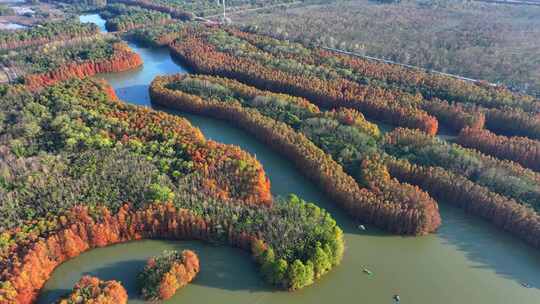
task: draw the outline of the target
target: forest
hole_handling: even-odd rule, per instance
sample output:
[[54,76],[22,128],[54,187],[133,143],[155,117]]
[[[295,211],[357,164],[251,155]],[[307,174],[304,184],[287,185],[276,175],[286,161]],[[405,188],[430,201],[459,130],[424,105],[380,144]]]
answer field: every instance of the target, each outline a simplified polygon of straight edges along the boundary
[[266,11],[235,17],[235,21],[259,32],[301,42],[342,49],[365,55],[391,60],[396,62],[502,84],[514,90],[540,97],[540,72],[537,67],[537,55],[540,49],[540,20],[538,16],[540,10],[539,6],[503,5],[495,5],[478,1],[454,0],[427,1],[423,0],[398,1],[382,4],[378,1],[364,0],[353,1],[329,1],[283,10]]
[[181,35],[182,44],[179,39],[171,44],[173,54],[185,62],[198,73],[211,74],[238,79],[260,88],[302,96],[324,107],[348,107],[356,109],[363,113],[369,118],[396,125],[421,129],[431,134],[437,133],[438,123],[436,119],[420,109],[421,97],[397,90],[372,86],[351,81],[342,77],[334,71],[322,67],[306,64],[295,60],[296,54],[285,58],[275,56],[243,39],[237,30],[228,31],[220,29],[203,29],[199,28],[185,29],[185,35]]
[[486,154],[494,156],[498,158],[510,160],[518,163],[525,167],[535,171],[540,172],[540,142],[523,137],[509,137],[496,135],[489,131],[484,129],[464,128],[460,133],[457,142],[462,146],[475,149]]
[[45,88],[37,95],[21,86],[10,87],[2,95],[2,146],[1,221],[0,300],[31,303],[53,270],[61,263],[89,249],[142,238],[197,239],[231,244],[252,252],[257,260],[266,279],[277,286],[289,289],[298,289],[310,284],[340,262],[344,247],[341,230],[325,211],[296,197],[271,199],[268,181],[260,164],[252,157],[237,147],[220,144],[206,139],[184,119],[144,108],[127,105],[115,99],[110,88],[104,83],[90,79],[80,80],[75,79]]
[[119,3],[131,6],[135,6],[168,14],[175,19],[179,19],[184,21],[193,19],[195,15],[194,13],[186,10],[182,4],[187,3],[184,1],[179,1],[179,5],[175,5],[174,1],[170,2],[166,0],[160,1],[138,0],[113,0],[107,3]]
[[[154,1],[144,0],[111,0],[110,3],[121,3],[132,6],[137,6],[169,14],[174,18],[182,20],[191,20],[196,16],[203,17],[207,17],[221,14],[223,9],[222,4],[213,0],[189,1],[191,0],[158,0]],[[226,10],[231,12],[248,9],[275,5],[280,4],[293,3],[293,0],[233,0],[226,3]],[[310,2],[305,0],[303,2]]]
[[164,25],[160,25],[149,27],[139,28],[131,30],[126,33],[126,37],[131,40],[136,42],[144,46],[157,48],[158,47],[165,47],[177,39],[179,35],[186,26],[184,23],[171,23]]
[[[513,93],[504,88],[496,88],[408,70],[384,64],[377,65],[320,49],[239,30],[192,27],[186,26],[180,34],[181,39],[169,44],[174,54],[186,62],[197,72],[231,78],[255,87],[247,87],[224,78],[186,77],[156,79],[151,87],[152,101],[161,105],[227,120],[243,128],[295,161],[302,171],[321,185],[333,198],[340,186],[324,187],[328,185],[344,184],[345,177],[334,177],[339,183],[322,182],[329,177],[311,169],[304,159],[308,148],[296,153],[289,142],[306,143],[305,146],[314,145],[332,158],[335,167],[342,167],[343,176],[353,177],[358,186],[377,187],[385,193],[387,199],[393,196],[395,201],[403,201],[408,192],[381,182],[396,178],[399,184],[410,183],[420,187],[425,198],[417,195],[406,201],[418,203],[435,199],[462,207],[470,212],[488,219],[498,226],[515,234],[537,247],[539,223],[538,210],[540,176],[534,171],[538,162],[535,158],[536,140],[523,137],[505,137],[506,131],[490,127],[498,120],[512,113],[523,113],[527,126],[534,125],[539,102],[530,96]],[[346,103],[329,103],[334,95],[318,93],[312,86],[319,79],[325,79],[327,83],[319,82],[317,88],[327,86],[334,79],[403,95],[408,94],[419,100],[410,108],[432,114],[436,125],[440,124],[455,132],[460,132],[456,142],[479,151],[448,143],[433,137],[434,131],[419,128],[422,132],[406,129],[398,129],[377,140],[378,135],[352,123],[353,112],[348,113],[348,126],[358,133],[352,133],[334,119],[336,114],[357,110],[371,119],[381,118],[370,114],[369,110]],[[531,134],[535,129],[522,128],[514,122],[510,126],[519,132]],[[440,88],[453,88],[453,95],[435,94]],[[400,127],[400,120],[390,119],[383,121]],[[442,190],[462,194],[458,196],[446,196]],[[411,91],[411,87],[418,88],[418,82],[426,88],[418,91]],[[288,94],[293,96],[273,94],[258,89]],[[351,208],[345,203],[344,208],[357,217]],[[386,222],[380,226],[393,231]],[[335,169],[325,171],[338,175]],[[451,184],[451,179],[458,180],[458,184]],[[321,113],[317,106],[327,109]],[[308,156],[313,159],[325,159],[321,157]],[[302,78],[294,77],[295,73],[301,74]],[[500,135],[494,134],[489,130],[496,130]],[[464,201],[470,202],[471,206],[464,205]],[[369,183],[376,179],[379,184]]]
[[[430,134],[436,134],[440,126],[459,132],[464,127],[485,128],[501,135],[512,136],[526,136],[537,140],[540,118],[537,114],[540,102],[531,96],[513,93],[504,88],[494,88],[441,76],[435,76],[385,64],[375,64],[338,54],[333,54],[316,47],[312,48],[265,36],[232,29],[206,29],[186,27],[181,39],[187,39],[190,43],[171,43],[172,53],[186,62],[199,73],[216,74],[225,77],[231,77],[261,88],[304,97],[323,107],[343,107],[354,108],[365,114],[367,118],[397,126],[420,129]],[[519,123],[507,124],[500,122],[516,115],[520,118]],[[450,94],[436,93],[441,87],[456,93]],[[407,87],[418,87],[417,83],[422,83],[424,90],[411,90]],[[224,61],[226,65],[217,65]]]
[[57,41],[62,41],[91,36],[98,34],[98,27],[93,24],[85,24],[72,20],[64,20],[62,21],[48,22],[41,24],[28,30],[4,31],[0,31],[0,50],[3,54],[4,51],[18,48],[44,44]]
[[169,14],[137,7],[124,5],[125,4],[111,4],[113,5],[108,5],[99,11],[101,17],[106,20],[106,27],[108,31],[121,31],[121,32],[143,27],[151,27],[155,25],[167,24],[173,22]]
[[[339,31],[345,44],[326,37],[344,24],[336,21],[315,39],[313,33],[328,25],[328,19],[307,21],[304,13],[338,6],[327,1],[257,0],[234,0],[229,3],[229,12],[294,2],[291,10],[313,26],[302,35],[290,29],[297,21],[282,21],[283,9],[265,9],[243,25],[227,25],[200,21],[222,12],[220,3],[214,1],[156,0],[90,0],[73,9],[101,15],[110,33],[101,33],[96,25],[79,23],[69,13],[66,20],[9,32],[0,31],[0,67],[18,77],[0,86],[0,303],[34,303],[59,265],[92,249],[143,239],[171,241],[193,240],[243,249],[264,281],[275,289],[297,291],[315,283],[342,262],[346,250],[343,226],[348,238],[385,238],[397,243],[437,232],[454,247],[447,230],[463,212],[445,222],[443,205],[457,207],[535,248],[540,248],[540,102],[534,77],[502,73],[507,60],[504,48],[498,55],[485,51],[508,43],[514,29],[504,17],[491,29],[487,29],[495,20],[470,20],[484,4],[413,1],[405,3],[368,4],[365,13],[346,1],[339,4],[352,9],[347,12],[328,11],[328,16],[346,16],[358,12],[357,23],[367,27],[358,39],[349,32]],[[293,185],[307,178],[326,199],[325,209],[298,196],[304,190],[286,185],[289,195],[273,195],[266,160],[237,146],[216,142],[180,115],[191,113],[227,122],[248,134],[281,156],[302,175]],[[375,35],[367,14],[395,17],[394,7],[404,8],[403,15],[387,23],[394,30],[421,13],[422,26],[442,15],[467,13],[464,26],[479,26],[466,36],[454,38],[456,29],[443,24],[431,31],[464,44],[462,49],[454,49],[441,39],[431,49],[418,40],[410,45],[417,47],[417,57],[411,57],[409,48],[379,49],[382,40],[376,39],[357,48],[354,41]],[[192,249],[162,252],[149,258],[137,276],[138,292],[146,301],[157,302],[171,298],[183,288],[191,289],[204,272],[205,261]],[[152,82],[134,85],[148,91],[149,97],[143,107],[118,98],[131,87],[109,85],[99,74],[133,70],[133,75],[147,76],[155,66],[143,70],[143,57],[134,51],[142,47],[165,49],[180,65],[182,73],[155,77]],[[121,282],[103,280],[97,276],[83,276],[57,303],[127,303],[128,295]],[[488,80],[470,81],[328,50],[325,45],[386,57]],[[482,68],[472,75],[456,61],[432,62],[442,47],[448,50],[446,56],[464,56],[482,49],[488,59],[501,56],[501,64]],[[357,265],[367,280],[372,276],[366,266]],[[505,16],[499,9],[486,12],[492,16]],[[525,18],[529,14],[517,9],[515,18]],[[416,29],[409,36],[421,35],[429,29]],[[457,244],[457,250],[467,251],[466,244]],[[382,30],[380,39],[394,35]],[[433,238],[425,236],[426,244],[433,245]],[[505,81],[491,77],[500,72]],[[401,256],[391,262],[407,263]],[[526,63],[515,68],[531,70]]]
[[[209,115],[234,122],[291,159],[306,176],[314,180],[331,197],[354,217],[396,233],[420,235],[435,231],[441,223],[436,204],[427,194],[414,187],[400,183],[390,177],[384,166],[378,166],[375,156],[371,165],[369,160],[376,151],[376,137],[380,136],[377,126],[365,121],[362,114],[349,110],[334,112],[321,113],[318,108],[304,99],[264,92],[231,80],[201,76],[197,77],[184,77],[180,75],[172,78],[158,78],[151,85],[151,99],[161,105],[200,114]],[[356,176],[357,182],[352,176]]]
[[[324,50],[252,33],[248,33],[232,29],[206,29],[186,27],[181,39],[188,39],[189,43],[173,42],[171,46],[173,53],[198,72],[233,78],[261,88],[304,97],[322,107],[330,108],[345,107],[358,110],[373,120],[403,127],[418,128],[433,136],[440,126],[457,133],[465,128],[478,130],[484,128],[500,136],[528,137],[526,148],[537,146],[540,128],[539,101],[531,96],[511,92],[504,88],[495,88],[481,84],[474,84],[459,80],[393,66],[386,64],[376,64],[341,54],[334,54]],[[517,156],[503,158],[516,161],[523,165],[534,169],[538,161],[533,159],[525,163]],[[482,149],[485,153],[498,157],[502,156],[493,150]],[[445,94],[446,90],[454,93]],[[502,141],[508,140],[499,136]],[[228,64],[219,65],[223,61]],[[536,153],[532,151],[524,154]]]
[[0,64],[16,72],[21,82],[27,85],[27,87],[35,89],[74,77],[92,76],[99,73],[125,71],[142,65],[142,60],[139,55],[131,51],[127,44],[116,38],[97,37],[89,39],[85,39],[79,42],[71,43],[48,44],[41,46],[29,47],[13,52],[4,53],[0,60]]
[[540,201],[540,174],[522,167],[516,163],[501,160],[481,154],[475,150],[464,148],[456,144],[450,144],[444,141],[434,138],[413,130],[397,129],[385,136],[386,151],[395,156],[405,158],[417,164],[441,167],[455,173],[464,175],[470,179],[495,191],[523,202],[538,210],[537,205]]
[[[381,137],[378,128],[365,120],[361,114],[347,108],[322,112],[306,99],[259,90],[229,79],[206,76],[189,76],[179,75],[158,78],[151,84],[151,95],[153,102],[172,108],[227,120],[241,127],[294,161],[302,172],[319,184],[329,196],[339,198],[344,201],[342,207],[355,217],[396,233],[412,233],[403,229],[403,224],[393,225],[401,222],[403,215],[391,219],[388,212],[385,221],[379,221],[380,216],[376,213],[388,208],[387,202],[423,211],[424,216],[412,218],[406,222],[422,223],[424,228],[412,230],[416,235],[430,232],[441,224],[436,202],[430,195],[442,202],[449,202],[490,220],[500,227],[513,232],[533,245],[538,246],[540,186],[540,175],[515,163],[500,160],[454,144],[450,144],[417,130],[399,128]],[[350,189],[360,188],[360,193],[370,190],[375,195],[370,204],[376,211],[368,211],[374,218],[365,217],[366,211],[363,206],[367,200],[367,195],[361,200],[354,201],[358,194]],[[492,213],[486,213],[485,209],[463,206],[466,201],[472,205],[485,203]],[[437,175],[429,176],[410,168],[415,165],[420,170],[435,171]],[[516,211],[531,219],[529,221],[514,217]],[[468,195],[469,200],[459,196],[451,197],[450,193]],[[309,163],[311,159],[318,160],[316,164]],[[407,182],[420,187],[416,189]],[[449,186],[456,188],[449,192]]]

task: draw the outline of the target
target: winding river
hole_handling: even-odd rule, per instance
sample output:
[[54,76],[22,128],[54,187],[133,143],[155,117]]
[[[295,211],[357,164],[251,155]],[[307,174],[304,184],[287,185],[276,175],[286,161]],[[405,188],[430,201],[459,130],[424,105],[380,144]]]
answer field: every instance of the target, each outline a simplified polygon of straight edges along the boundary
[[[443,225],[436,234],[418,238],[394,236],[369,227],[366,232],[355,229],[356,223],[339,210],[310,182],[299,173],[290,162],[257,141],[246,133],[223,122],[198,116],[175,113],[187,118],[209,138],[224,143],[237,145],[255,155],[262,164],[272,183],[272,192],[276,195],[294,193],[329,210],[345,231],[346,253],[342,264],[311,287],[292,293],[274,290],[263,282],[248,255],[237,249],[208,245],[201,242],[141,241],[93,250],[63,264],[55,272],[42,291],[39,303],[49,303],[68,290],[84,274],[96,275],[103,279],[119,279],[128,290],[131,303],[144,303],[137,297],[135,277],[149,256],[157,254],[166,249],[190,248],[196,250],[201,260],[201,272],[195,281],[175,295],[168,303],[344,303],[393,304],[392,295],[400,294],[402,304],[540,304],[540,252],[496,229],[487,223],[466,214],[462,210],[440,204]],[[150,107],[147,86],[156,75],[186,72],[182,65],[172,60],[167,50],[142,48],[130,43],[131,47],[143,57],[144,67],[133,71],[102,76],[113,85],[118,96],[128,102]],[[96,15],[82,16],[83,21],[98,23],[103,29],[103,20]],[[374,276],[367,276],[362,271],[363,265],[373,271]],[[528,283],[532,288],[525,288],[520,283]]]

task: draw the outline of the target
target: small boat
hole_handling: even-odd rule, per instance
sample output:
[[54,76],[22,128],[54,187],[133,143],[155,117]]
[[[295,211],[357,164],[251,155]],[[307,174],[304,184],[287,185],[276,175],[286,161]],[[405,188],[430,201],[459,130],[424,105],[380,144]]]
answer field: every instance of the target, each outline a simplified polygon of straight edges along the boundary
[[530,288],[533,287],[529,284],[525,282],[522,282],[519,284],[526,288]]
[[359,229],[365,231],[366,229],[367,228],[363,225],[359,225],[358,228]]
[[373,275],[373,272],[368,269],[364,267],[363,268],[363,272],[369,275]]

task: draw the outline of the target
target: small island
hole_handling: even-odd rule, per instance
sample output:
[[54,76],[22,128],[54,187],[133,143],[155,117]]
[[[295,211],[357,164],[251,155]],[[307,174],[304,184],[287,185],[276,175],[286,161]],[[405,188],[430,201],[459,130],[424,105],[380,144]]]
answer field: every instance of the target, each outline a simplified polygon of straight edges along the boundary
[[104,281],[96,277],[88,276],[84,276],[76,283],[71,293],[67,296],[59,300],[56,304],[68,304],[83,303],[104,304],[111,303],[122,304],[127,304],[128,296],[126,291],[120,282],[112,280],[110,281]]
[[199,259],[195,252],[189,250],[185,250],[181,252],[175,251],[165,251],[160,255],[149,259],[144,269],[138,276],[139,285],[143,296],[146,300],[153,301],[165,300],[170,298],[175,294],[177,290],[185,286],[193,280],[197,275],[200,269],[199,263]]

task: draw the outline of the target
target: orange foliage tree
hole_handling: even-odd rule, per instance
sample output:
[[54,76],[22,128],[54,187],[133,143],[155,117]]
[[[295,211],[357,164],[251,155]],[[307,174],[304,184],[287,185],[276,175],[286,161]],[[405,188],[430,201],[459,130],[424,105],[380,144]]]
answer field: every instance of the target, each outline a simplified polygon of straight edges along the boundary
[[[210,74],[233,78],[256,87],[304,97],[322,107],[347,107],[357,109],[368,117],[385,122],[422,130],[430,134],[436,134],[438,127],[437,120],[418,107],[422,96],[410,94],[396,90],[361,84],[335,75],[330,72],[326,75],[314,73],[300,62],[289,63],[294,59],[289,58],[286,62],[277,57],[258,49],[246,41],[241,42],[244,53],[234,52],[237,46],[222,46],[229,39],[221,39],[218,35],[231,35],[218,29],[208,28],[199,28],[195,29],[186,27],[180,39],[170,45],[173,54],[183,60],[198,73]],[[287,65],[295,67],[288,70]]]
[[[331,197],[354,217],[396,233],[420,235],[435,231],[439,226],[441,221],[436,202],[418,188],[401,184],[392,178],[380,179],[372,184],[375,189],[364,188],[345,172],[343,167],[301,133],[297,132],[288,125],[263,115],[254,109],[244,108],[237,103],[224,103],[210,98],[206,99],[177,90],[169,89],[168,85],[187,76],[183,75],[158,77],[151,83],[150,94],[153,102],[172,108],[194,113],[206,115],[230,121],[251,133],[277,151],[287,156],[308,177],[312,179]],[[271,94],[232,80],[205,76],[196,76],[210,84],[214,83],[226,85],[235,90],[236,94],[253,97]],[[344,121],[354,122],[354,117],[348,112],[332,112]],[[316,113],[318,109],[305,100],[298,98],[295,103],[306,106]]]
[[[442,75],[395,65],[377,62],[358,57],[300,44],[243,31],[234,30],[227,30],[232,35],[247,41],[252,45],[277,58],[285,59],[289,62],[300,62],[310,66],[312,70],[326,70],[343,78],[360,84],[367,83],[371,86],[392,91],[396,95],[407,93],[418,96],[423,99],[420,108],[438,119],[440,124],[459,132],[464,127],[481,128],[484,123],[484,112],[492,110],[506,112],[515,110],[534,115],[540,111],[540,102],[532,96],[512,92],[503,86],[494,86],[481,82],[471,82]],[[530,132],[526,126],[499,124],[490,120],[487,127],[491,130]],[[489,121],[491,116],[486,117]]]
[[142,295],[146,299],[150,301],[166,300],[170,298],[175,294],[177,290],[185,286],[195,278],[200,269],[199,260],[195,252],[189,250],[185,250],[180,253],[176,251],[166,251],[160,255],[149,259],[143,271],[138,275],[138,279]]
[[82,78],[95,75],[101,73],[119,72],[129,70],[141,66],[143,63],[142,59],[140,55],[130,50],[128,46],[122,43],[118,43],[113,46],[114,52],[110,58],[108,59],[96,61],[90,60],[78,63],[71,63],[54,70],[49,71],[44,73],[32,74],[24,76],[24,82],[30,89],[35,90],[75,77]]
[[517,236],[536,248],[540,248],[540,215],[531,208],[523,205],[512,199],[491,191],[486,187],[477,184],[464,177],[439,167],[429,167],[412,164],[405,160],[398,160],[390,158],[386,160],[390,172],[401,180],[406,181],[419,186],[430,193],[434,197],[462,208],[469,213],[477,215],[490,221],[496,226]]
[[128,301],[128,296],[126,291],[120,282],[114,281],[103,281],[98,278],[89,276],[84,276],[75,285],[70,295],[65,298],[61,299],[56,303],[61,304],[82,303],[103,304],[126,304]]
[[525,137],[512,137],[500,136],[484,129],[477,129],[465,128],[460,133],[456,141],[462,146],[476,149],[486,154],[494,156],[498,158],[506,159],[514,161],[530,169],[540,172],[540,141],[532,140]]

